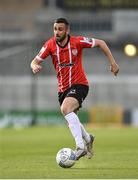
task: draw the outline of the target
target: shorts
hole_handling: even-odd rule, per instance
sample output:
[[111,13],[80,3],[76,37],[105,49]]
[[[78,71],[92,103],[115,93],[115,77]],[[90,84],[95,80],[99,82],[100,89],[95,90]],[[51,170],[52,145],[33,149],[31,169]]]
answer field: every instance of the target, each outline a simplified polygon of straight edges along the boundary
[[58,94],[58,98],[60,105],[61,106],[63,102],[66,97],[73,97],[78,100],[79,104],[79,108],[82,107],[82,103],[86,97],[88,93],[89,89],[89,86],[81,84],[75,84],[73,85],[69,88],[63,92],[59,92]]

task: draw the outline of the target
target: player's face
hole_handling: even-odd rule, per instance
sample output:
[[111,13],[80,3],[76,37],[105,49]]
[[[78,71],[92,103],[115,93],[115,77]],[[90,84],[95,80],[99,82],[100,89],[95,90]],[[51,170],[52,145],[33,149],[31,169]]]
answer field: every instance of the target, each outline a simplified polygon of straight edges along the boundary
[[67,37],[68,33],[68,27],[63,23],[54,23],[54,36],[55,36],[57,41],[60,42],[61,42]]

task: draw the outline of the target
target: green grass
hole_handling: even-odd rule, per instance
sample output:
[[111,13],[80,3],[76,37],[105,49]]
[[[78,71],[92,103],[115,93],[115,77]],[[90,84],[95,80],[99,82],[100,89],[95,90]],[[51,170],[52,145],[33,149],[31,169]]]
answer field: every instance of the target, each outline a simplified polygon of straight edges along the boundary
[[72,168],[68,169],[64,169],[60,167],[56,164],[55,157],[57,152],[60,148],[67,147],[74,148],[74,142],[72,137],[67,127],[32,127],[34,128],[21,129],[23,130],[8,129],[0,130],[0,178],[19,179],[38,179],[42,178],[48,179],[52,178],[67,179],[88,179],[96,179],[100,178],[107,179],[114,179],[118,178],[119,179],[138,178],[138,129],[134,128],[100,128],[96,129],[91,127],[87,128],[89,131],[94,133],[96,137],[94,146],[95,152],[95,156],[90,160],[86,159],[85,157],[80,159]]

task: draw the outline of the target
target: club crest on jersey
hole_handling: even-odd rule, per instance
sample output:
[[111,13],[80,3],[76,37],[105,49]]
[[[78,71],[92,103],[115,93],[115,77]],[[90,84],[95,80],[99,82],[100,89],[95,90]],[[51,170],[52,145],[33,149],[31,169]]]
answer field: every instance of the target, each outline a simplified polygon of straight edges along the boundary
[[75,56],[77,56],[78,52],[78,50],[76,49],[72,49],[72,54]]

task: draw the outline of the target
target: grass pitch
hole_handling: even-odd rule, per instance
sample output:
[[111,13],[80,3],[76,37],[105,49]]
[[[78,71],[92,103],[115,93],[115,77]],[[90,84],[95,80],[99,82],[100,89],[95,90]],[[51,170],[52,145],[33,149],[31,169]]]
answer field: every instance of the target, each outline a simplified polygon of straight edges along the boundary
[[74,148],[74,142],[72,137],[67,127],[32,127],[34,128],[20,129],[22,130],[8,129],[0,130],[0,178],[2,179],[6,178],[11,179],[50,179],[54,178],[61,179],[96,179],[101,178],[105,179],[110,178],[108,179],[138,178],[138,129],[134,128],[97,128],[99,129],[88,127],[87,130],[96,136],[95,141],[94,148],[95,152],[95,156],[90,160],[85,157],[81,158],[72,168],[68,169],[64,169],[58,166],[56,163],[55,157],[58,150],[64,147]]

